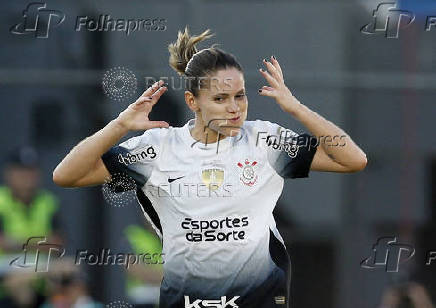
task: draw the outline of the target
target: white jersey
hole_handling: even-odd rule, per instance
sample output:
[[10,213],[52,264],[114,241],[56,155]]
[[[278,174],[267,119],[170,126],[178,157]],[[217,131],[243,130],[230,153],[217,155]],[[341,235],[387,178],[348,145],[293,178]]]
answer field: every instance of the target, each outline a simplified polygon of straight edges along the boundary
[[207,307],[287,307],[289,299],[290,261],[282,238],[278,232],[272,212],[283,189],[284,178],[307,177],[317,147],[308,146],[309,134],[299,135],[276,124],[266,121],[245,121],[238,136],[222,139],[217,143],[204,144],[195,140],[190,133],[195,120],[191,120],[182,127],[159,128],[149,130],[114,147],[102,156],[103,160],[110,174],[125,173],[135,180],[137,187],[137,196],[147,218],[153,225],[163,244],[164,277],[161,285],[160,308]]

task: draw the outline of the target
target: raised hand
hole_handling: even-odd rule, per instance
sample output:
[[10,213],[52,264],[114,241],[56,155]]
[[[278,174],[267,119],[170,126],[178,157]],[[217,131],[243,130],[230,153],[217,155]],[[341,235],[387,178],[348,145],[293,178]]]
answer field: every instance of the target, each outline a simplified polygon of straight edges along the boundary
[[164,85],[163,87],[164,83],[161,79],[150,87],[133,103],[129,105],[127,109],[120,113],[116,120],[120,125],[129,130],[147,130],[152,128],[163,127],[169,127],[168,123],[164,121],[150,121],[148,116],[151,111],[153,106],[157,103],[162,94],[168,89]]
[[288,112],[292,112],[293,108],[299,104],[299,103],[285,84],[282,71],[280,66],[277,60],[274,56],[271,56],[271,61],[263,60],[263,64],[266,66],[267,70],[259,69],[260,73],[266,80],[269,84],[269,86],[264,86],[258,90],[260,95],[274,98],[279,105],[283,110]]

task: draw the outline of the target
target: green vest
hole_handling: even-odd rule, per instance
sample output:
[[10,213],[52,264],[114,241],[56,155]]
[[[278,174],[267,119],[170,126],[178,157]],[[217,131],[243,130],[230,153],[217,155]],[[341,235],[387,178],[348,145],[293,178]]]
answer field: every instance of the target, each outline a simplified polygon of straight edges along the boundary
[[[153,233],[142,227],[135,225],[129,225],[124,232],[132,249],[135,254],[145,254],[147,253],[151,255],[155,253],[161,254],[162,250],[161,242],[157,235]],[[132,277],[127,277],[127,289],[140,285],[144,285],[141,281]],[[158,264],[142,264],[145,266],[151,266],[156,269],[163,270],[162,264],[162,258],[152,258],[153,262],[158,262]]]
[[0,218],[2,223],[4,236],[8,237],[24,243],[29,237],[36,236],[47,236],[51,234],[52,228],[51,224],[53,215],[54,215],[58,208],[58,203],[54,195],[44,190],[40,190],[30,205],[26,205],[14,199],[9,188],[2,186],[4,187],[0,187]]

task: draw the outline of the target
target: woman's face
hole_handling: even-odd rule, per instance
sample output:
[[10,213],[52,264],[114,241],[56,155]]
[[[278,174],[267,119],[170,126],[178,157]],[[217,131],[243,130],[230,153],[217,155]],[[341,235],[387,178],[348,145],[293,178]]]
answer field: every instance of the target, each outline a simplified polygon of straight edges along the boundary
[[229,68],[218,71],[209,77],[205,78],[207,87],[200,86],[200,90],[198,92],[198,96],[194,98],[198,109],[195,111],[197,115],[197,119],[201,121],[204,127],[208,129],[226,136],[236,136],[239,132],[241,127],[246,119],[248,103],[245,91],[243,74],[238,70],[234,68]]

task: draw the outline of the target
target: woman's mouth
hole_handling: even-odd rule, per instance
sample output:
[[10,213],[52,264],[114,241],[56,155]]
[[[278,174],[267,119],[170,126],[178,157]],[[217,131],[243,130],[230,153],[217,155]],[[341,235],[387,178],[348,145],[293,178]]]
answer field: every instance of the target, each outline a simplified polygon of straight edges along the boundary
[[240,117],[239,115],[238,117],[236,117],[229,119],[231,122],[235,122],[239,121]]

